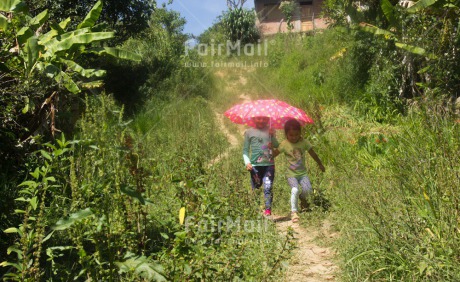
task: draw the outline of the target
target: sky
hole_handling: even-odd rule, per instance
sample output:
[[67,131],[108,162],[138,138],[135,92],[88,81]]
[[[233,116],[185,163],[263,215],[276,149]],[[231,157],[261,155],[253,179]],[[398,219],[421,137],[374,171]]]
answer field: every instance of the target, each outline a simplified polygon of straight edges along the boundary
[[[212,25],[218,16],[221,15],[224,10],[227,10],[227,4],[226,0],[173,0],[172,4],[167,6],[167,8],[178,12],[185,18],[187,22],[184,28],[184,33],[190,33],[194,35],[199,35]],[[247,0],[243,7],[250,9],[254,7],[254,0]],[[168,0],[157,0],[157,5],[159,6],[163,3],[168,3]]]

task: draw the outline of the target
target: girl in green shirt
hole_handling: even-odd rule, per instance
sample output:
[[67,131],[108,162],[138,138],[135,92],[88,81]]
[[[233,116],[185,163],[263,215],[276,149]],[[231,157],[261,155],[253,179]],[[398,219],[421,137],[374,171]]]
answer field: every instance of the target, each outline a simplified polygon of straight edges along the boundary
[[243,158],[246,169],[250,172],[252,189],[259,189],[263,184],[265,203],[264,216],[271,216],[271,207],[273,199],[273,193],[272,188],[275,175],[275,171],[274,160],[272,154],[271,146],[278,147],[278,142],[274,134],[274,130],[269,127],[269,117],[254,117],[255,128],[249,128],[244,135]]
[[[301,200],[301,208],[306,208],[307,204],[306,199],[307,195],[312,192],[312,189],[305,165],[305,153],[307,150],[310,155],[317,163],[321,171],[326,171],[321,161],[313,149],[310,143],[301,138],[301,125],[297,120],[291,119],[285,123],[284,127],[286,138],[279,146],[278,148],[273,150],[273,156],[275,157],[281,153],[284,153],[287,159],[289,166],[286,176],[291,189],[291,220],[296,223],[299,219],[298,213],[298,201],[299,195]],[[303,188],[300,194],[299,187]]]

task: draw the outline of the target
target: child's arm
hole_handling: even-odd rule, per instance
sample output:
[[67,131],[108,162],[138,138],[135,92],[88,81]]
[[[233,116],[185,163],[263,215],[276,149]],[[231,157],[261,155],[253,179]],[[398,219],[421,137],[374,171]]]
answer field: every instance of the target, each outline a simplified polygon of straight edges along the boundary
[[276,137],[276,133],[275,129],[271,128],[270,129],[269,133],[270,137],[270,141],[268,145],[270,147],[268,148],[272,150],[272,156],[273,158],[277,157],[280,153],[279,148],[280,144]]
[[279,148],[274,148],[276,149],[272,149],[272,155],[274,158],[277,157],[280,153],[281,152],[277,149]]
[[269,149],[273,150],[272,151],[272,154],[273,158],[277,157],[280,153],[279,149],[278,148],[274,148],[272,141],[271,143],[270,141],[268,145]]
[[313,149],[312,147],[308,152],[313,159],[315,160],[319,167],[322,172],[325,172],[325,168],[321,161],[314,150]]

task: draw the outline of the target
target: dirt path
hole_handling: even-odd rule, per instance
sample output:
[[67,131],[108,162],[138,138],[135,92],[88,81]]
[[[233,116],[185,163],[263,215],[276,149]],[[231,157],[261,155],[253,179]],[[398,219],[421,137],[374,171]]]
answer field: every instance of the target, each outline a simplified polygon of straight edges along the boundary
[[330,222],[324,221],[320,229],[313,226],[302,227],[297,223],[292,223],[289,218],[285,218],[280,216],[274,215],[274,219],[280,232],[286,233],[289,227],[293,228],[297,244],[297,248],[289,264],[289,267],[286,273],[285,281],[298,281],[313,282],[336,281],[335,273],[338,269],[333,260],[335,253],[331,248],[319,246],[316,242],[318,239],[326,237],[326,239],[334,238],[337,234],[331,232]]
[[[321,227],[311,226],[303,227],[296,223],[292,223],[290,218],[277,215],[272,215],[273,219],[276,223],[278,230],[282,233],[287,233],[288,228],[292,228],[294,232],[294,237],[297,243],[297,248],[294,252],[293,256],[289,262],[289,266],[284,281],[326,282],[337,281],[335,274],[338,268],[333,261],[335,254],[331,248],[319,246],[317,242],[321,239],[331,240],[338,235],[331,231],[331,224],[326,220],[321,223]],[[227,151],[222,154],[212,161],[211,165],[228,156],[230,150],[239,145],[240,139],[228,130],[224,122],[225,117],[222,112],[214,111],[215,117],[222,132],[226,135],[230,145]],[[247,94],[240,94],[238,103],[250,102],[251,97]],[[248,82],[242,73],[237,82],[240,86],[244,86]],[[239,126],[238,131],[239,136],[243,136],[246,126]],[[222,72],[217,72],[215,76],[223,79],[224,76]],[[228,84],[226,84],[226,90],[230,93],[234,93]],[[234,83],[231,88],[235,87]]]
[[[239,145],[239,137],[229,131],[224,122],[225,117],[222,112],[217,111],[215,107],[211,107],[216,110],[214,110],[214,115],[220,130],[227,138],[230,145],[225,152],[214,159],[210,162],[209,166],[213,166],[212,165],[227,157],[232,149]],[[251,102],[251,98],[246,94],[239,94],[239,103]],[[243,136],[245,128],[246,127],[242,125],[238,125],[238,132],[239,136]],[[246,85],[247,81],[243,76],[240,76],[238,83],[243,86]],[[217,72],[215,75],[223,80],[224,74],[221,72]],[[226,84],[226,90],[230,92],[229,86]]]

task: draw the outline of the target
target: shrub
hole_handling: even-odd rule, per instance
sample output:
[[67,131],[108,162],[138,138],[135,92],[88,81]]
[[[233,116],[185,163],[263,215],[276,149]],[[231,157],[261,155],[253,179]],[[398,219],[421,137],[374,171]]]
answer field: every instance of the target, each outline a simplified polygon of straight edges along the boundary
[[251,10],[241,8],[233,9],[224,13],[221,22],[228,41],[235,42],[239,41],[241,44],[252,43],[256,43],[260,37],[259,32],[255,26],[256,16],[254,10]]

